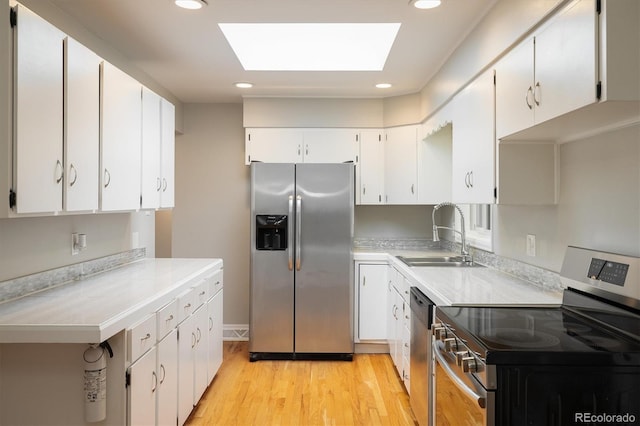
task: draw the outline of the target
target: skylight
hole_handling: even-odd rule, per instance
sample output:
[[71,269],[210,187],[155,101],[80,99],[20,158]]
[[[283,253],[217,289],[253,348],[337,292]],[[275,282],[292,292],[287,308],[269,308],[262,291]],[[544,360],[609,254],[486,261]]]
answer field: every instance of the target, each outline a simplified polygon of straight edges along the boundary
[[245,70],[252,71],[378,71],[382,70],[401,23],[221,23],[219,26]]

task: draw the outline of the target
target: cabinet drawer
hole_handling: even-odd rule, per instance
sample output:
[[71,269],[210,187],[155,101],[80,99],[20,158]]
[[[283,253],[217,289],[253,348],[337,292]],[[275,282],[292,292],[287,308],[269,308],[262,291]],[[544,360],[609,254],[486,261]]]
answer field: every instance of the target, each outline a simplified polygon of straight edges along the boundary
[[195,308],[194,310],[203,305],[210,297],[209,292],[208,279],[202,279],[193,287],[195,304]]
[[170,332],[177,326],[178,322],[178,300],[176,299],[166,305],[158,311],[157,310],[156,317],[157,339],[159,342]]
[[182,322],[194,312],[196,308],[196,296],[195,290],[196,289],[192,288],[182,293],[177,297],[178,319],[178,323]]
[[217,292],[223,288],[223,270],[219,270],[207,279],[209,290],[209,298],[213,297]]
[[156,323],[156,314],[151,314],[127,330],[128,358],[129,362],[133,362],[155,345],[157,336]]

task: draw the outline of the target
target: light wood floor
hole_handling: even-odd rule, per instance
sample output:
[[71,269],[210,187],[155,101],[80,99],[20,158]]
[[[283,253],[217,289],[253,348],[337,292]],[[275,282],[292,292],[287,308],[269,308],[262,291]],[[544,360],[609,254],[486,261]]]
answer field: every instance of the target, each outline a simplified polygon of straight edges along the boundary
[[224,361],[217,375],[187,422],[187,426],[212,425],[301,425],[416,425],[410,408],[408,396],[396,373],[390,356],[386,354],[357,354],[352,361],[266,361],[248,362],[248,342],[224,342]]

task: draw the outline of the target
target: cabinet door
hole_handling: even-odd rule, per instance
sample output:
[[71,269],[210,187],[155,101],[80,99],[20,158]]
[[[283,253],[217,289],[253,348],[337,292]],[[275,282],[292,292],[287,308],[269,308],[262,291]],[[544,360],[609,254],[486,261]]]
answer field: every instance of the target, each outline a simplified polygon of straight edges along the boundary
[[101,90],[102,108],[101,172],[101,210],[107,211],[137,210],[140,206],[141,182],[141,124],[142,120],[141,97],[142,87],[140,83],[122,71],[107,62],[103,62],[102,69],[102,86]]
[[304,150],[303,155],[305,163],[332,163],[355,162],[356,158],[357,134],[356,130],[334,129],[310,129],[304,131],[303,137],[304,143]]
[[178,387],[178,424],[181,425],[185,423],[193,408],[194,386],[194,352],[196,343],[195,320],[194,316],[190,315],[181,323],[178,329],[179,336],[178,343],[178,372],[179,376]]
[[178,349],[177,330],[175,329],[157,344],[157,367],[156,369],[158,378],[157,399],[157,425],[162,426],[175,426],[178,415],[177,407],[178,399]]
[[384,145],[382,139],[382,133],[379,129],[378,130],[362,131],[359,135],[359,155],[356,172],[358,177],[359,187],[357,199],[357,204],[382,204],[384,191]]
[[156,367],[156,347],[154,347],[133,363],[128,369],[130,380],[128,391],[128,425],[134,426],[143,425],[155,425],[156,421],[156,392],[158,384],[158,380],[155,369]]
[[387,308],[387,270],[388,266],[385,264],[360,264],[358,269],[359,301],[359,310],[358,335],[360,340],[383,340],[387,338],[387,317],[383,314]]
[[212,381],[221,365],[223,358],[223,291],[218,291],[214,296],[207,304],[208,314],[208,359],[207,374],[208,384]]
[[534,49],[533,39],[528,39],[511,51],[495,65],[496,81],[496,135],[498,139],[526,128],[531,127],[534,123],[534,115],[533,110],[535,102],[533,98],[534,74]]
[[14,189],[17,194],[16,212],[21,213],[56,212],[62,210],[63,173],[63,33],[25,7],[16,5],[18,23],[14,29],[15,46],[14,93],[15,128],[14,153]]
[[161,105],[161,97],[145,87],[142,87],[142,176],[141,187],[142,201],[141,208],[158,208],[160,205],[160,193],[162,188],[161,169]]
[[165,99],[161,99],[161,178],[162,176],[161,188],[160,207],[165,208],[172,208],[175,204],[175,110],[175,106],[170,102]]
[[247,165],[254,161],[280,163],[301,163],[303,160],[303,132],[299,129],[276,129],[255,128],[251,129],[246,129],[246,137],[245,144],[246,156],[245,160]]
[[196,343],[194,349],[194,374],[193,405],[195,406],[198,402],[206,389],[208,382],[207,370],[208,366],[208,310],[205,304],[194,313],[195,321],[195,327]]
[[64,104],[65,112],[65,134],[64,143],[65,173],[64,207],[66,211],[89,211],[98,209],[99,165],[99,108],[100,104],[99,91],[100,85],[99,80],[101,59],[93,52],[68,36],[65,40],[64,58],[65,64],[65,100]]
[[495,173],[494,92],[493,71],[491,70],[481,75],[454,98],[455,108],[453,125],[452,178],[452,198],[454,202],[466,204],[487,204],[494,203]]
[[597,68],[597,18],[594,1],[590,0],[580,0],[572,3],[553,18],[535,37],[535,92],[536,96],[535,119],[536,124],[543,122],[597,101],[596,96]]
[[417,202],[417,134],[417,126],[404,126],[402,127],[391,128],[386,131],[386,139],[384,144],[385,162],[385,170],[384,174],[385,182],[385,200],[387,204],[413,204]]

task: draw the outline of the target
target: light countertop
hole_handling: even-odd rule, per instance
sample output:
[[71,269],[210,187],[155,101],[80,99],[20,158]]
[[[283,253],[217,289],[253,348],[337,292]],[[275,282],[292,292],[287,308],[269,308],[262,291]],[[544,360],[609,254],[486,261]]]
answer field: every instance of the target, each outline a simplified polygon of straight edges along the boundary
[[421,251],[417,250],[394,250],[384,251],[378,250],[356,249],[354,253],[354,260],[362,262],[389,262],[409,280],[411,286],[416,286],[430,299],[437,305],[443,306],[482,305],[504,306],[525,305],[548,306],[559,306],[562,301],[562,293],[558,291],[549,291],[526,281],[489,267],[409,267],[394,256],[431,256],[454,255],[459,254],[446,251],[436,250]]
[[189,287],[190,281],[202,274],[212,273],[222,267],[222,259],[142,259],[123,266],[15,300],[0,304],[0,343],[99,343],[111,337],[135,322],[156,311]]

